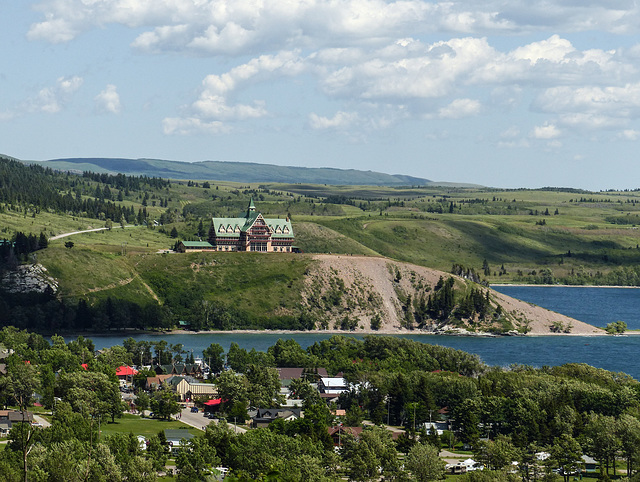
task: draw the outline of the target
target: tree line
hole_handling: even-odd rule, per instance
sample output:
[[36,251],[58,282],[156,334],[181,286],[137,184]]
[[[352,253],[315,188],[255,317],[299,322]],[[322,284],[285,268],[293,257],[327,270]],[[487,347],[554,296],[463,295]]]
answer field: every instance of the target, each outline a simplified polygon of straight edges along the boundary
[[[626,375],[579,364],[537,368],[525,366],[489,367],[475,356],[461,351],[394,337],[366,337],[362,340],[337,335],[303,349],[295,340],[279,340],[265,352],[249,351],[233,343],[227,353],[216,343],[204,350],[202,355],[212,361],[211,382],[216,384],[224,401],[220,417],[243,419],[249,406],[274,407],[282,402],[276,367],[303,366],[308,378],[292,381],[291,391],[304,402],[305,418],[290,421],[278,420],[268,427],[238,434],[224,422],[209,425],[203,433],[188,441],[175,458],[178,481],[208,480],[217,465],[232,469],[228,480],[334,481],[338,480],[367,481],[379,480],[410,481],[441,480],[444,475],[444,464],[437,454],[442,447],[459,448],[466,443],[486,470],[460,477],[461,482],[498,481],[568,480],[587,454],[599,461],[602,480],[622,468],[633,481],[638,477],[640,449],[640,382]],[[189,351],[182,346],[126,339],[123,344],[96,352],[92,342],[81,337],[67,343],[56,335],[49,341],[38,335],[13,328],[0,329],[0,344],[15,351],[7,360],[7,376],[0,378],[0,404],[28,408],[33,402],[32,393],[38,393],[44,406],[53,410],[52,427],[44,429],[16,423],[0,461],[0,480],[118,480],[153,481],[168,461],[168,448],[163,432],[150,436],[145,452],[132,434],[100,435],[99,425],[113,423],[124,410],[118,391],[114,368],[140,359],[142,363],[163,362],[168,355],[173,359]],[[311,385],[320,366],[331,374],[344,373],[350,388],[339,397],[338,406],[348,411],[338,434],[341,443],[337,451],[327,429],[336,423],[331,411]],[[170,390],[162,389],[150,395],[138,389],[139,404],[156,410],[161,418],[181,410]],[[441,436],[423,429],[425,423],[445,415],[452,427]],[[383,424],[404,426],[404,433],[394,440]],[[347,427],[359,427],[365,418],[376,424],[357,435]],[[547,453],[543,461],[538,454]]]

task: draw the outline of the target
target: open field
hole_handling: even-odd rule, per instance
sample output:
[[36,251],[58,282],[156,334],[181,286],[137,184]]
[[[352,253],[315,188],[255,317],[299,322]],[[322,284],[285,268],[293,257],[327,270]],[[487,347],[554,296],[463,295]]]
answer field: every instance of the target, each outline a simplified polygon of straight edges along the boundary
[[148,437],[166,429],[184,429],[185,431],[194,435],[201,435],[203,432],[179,421],[173,420],[169,421],[156,419],[143,418],[139,416],[125,413],[121,418],[117,419],[114,423],[109,422],[101,424],[101,435],[103,436],[119,432],[124,433],[131,433]]

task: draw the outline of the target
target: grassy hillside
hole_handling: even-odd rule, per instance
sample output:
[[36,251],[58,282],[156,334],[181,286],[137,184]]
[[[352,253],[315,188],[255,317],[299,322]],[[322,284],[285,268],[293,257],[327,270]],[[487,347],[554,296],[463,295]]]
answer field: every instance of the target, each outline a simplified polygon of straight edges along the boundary
[[[381,300],[393,298],[404,313],[413,310],[411,303],[420,292],[417,284],[398,293],[395,288],[371,297],[361,290],[363,283],[343,286],[330,269],[313,279],[313,253],[377,256],[449,272],[455,264],[473,271],[487,282],[505,282],[640,285],[640,193],[636,191],[594,193],[572,189],[500,190],[471,187],[406,186],[402,187],[320,185],[305,183],[237,183],[225,181],[159,180],[88,174],[80,176],[58,173],[6,160],[1,166],[5,174],[0,181],[0,238],[14,239],[17,232],[50,238],[49,248],[21,254],[19,259],[6,259],[6,264],[39,260],[59,282],[58,298],[72,305],[85,299],[89,307],[112,313],[101,317],[98,325],[108,327],[117,310],[129,313],[123,319],[168,320],[186,319],[219,327],[311,327],[326,313],[351,327],[356,312],[368,320]],[[303,256],[263,255],[253,253],[163,254],[178,240],[206,239],[212,216],[236,216],[243,212],[251,198],[266,217],[290,217]],[[55,235],[107,226],[112,229],[53,239]],[[56,322],[68,315],[63,309]],[[340,269],[348,276],[348,266]]]
[[49,160],[40,164],[55,169],[80,173],[86,171],[115,174],[120,173],[131,175],[177,179],[212,180],[239,182],[300,182],[337,185],[351,184],[368,185],[412,185],[429,184],[430,180],[404,175],[394,175],[377,172],[328,168],[312,168],[243,162],[221,161],[183,162],[153,159],[75,158]]
[[[241,184],[228,182],[173,181],[162,189],[143,184],[139,190],[119,190],[101,178],[65,176],[57,183],[85,201],[108,186],[115,203],[136,213],[146,210],[145,226],[134,219],[125,230],[119,230],[119,220],[111,220],[115,227],[108,236],[104,233],[76,235],[72,240],[80,246],[112,254],[125,250],[130,253],[154,252],[171,247],[176,240],[168,236],[175,227],[179,239],[196,240],[199,234],[206,236],[212,216],[236,216],[245,209],[251,197],[266,217],[292,217],[297,235],[296,244],[307,253],[378,254],[395,259],[447,271],[456,263],[480,271],[488,264],[485,276],[490,282],[541,282],[550,278],[563,282],[631,284],[640,283],[640,275],[619,276],[621,269],[634,270],[639,260],[640,195],[637,191],[593,193],[571,189],[509,190],[427,186],[415,187],[337,186],[302,183]],[[48,235],[105,226],[109,221],[102,213],[94,219],[81,212],[71,215],[39,209],[35,205],[0,204],[0,237],[10,238],[15,231]],[[54,242],[54,246],[63,246],[64,240]]]

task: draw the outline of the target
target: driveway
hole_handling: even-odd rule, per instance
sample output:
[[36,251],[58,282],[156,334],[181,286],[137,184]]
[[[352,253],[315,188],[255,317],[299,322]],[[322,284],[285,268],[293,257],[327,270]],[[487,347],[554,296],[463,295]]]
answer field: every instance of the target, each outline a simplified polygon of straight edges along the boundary
[[46,428],[50,426],[51,425],[50,422],[40,415],[35,414],[33,415],[34,421],[34,422],[39,424],[44,428]]
[[[182,422],[200,430],[205,430],[205,427],[211,423],[217,423],[217,419],[210,419],[204,416],[202,410],[197,413],[192,413],[190,408],[186,408],[181,411],[179,420]],[[236,426],[234,431],[237,433],[242,433],[246,432],[246,429]],[[231,428],[235,425],[230,424]]]

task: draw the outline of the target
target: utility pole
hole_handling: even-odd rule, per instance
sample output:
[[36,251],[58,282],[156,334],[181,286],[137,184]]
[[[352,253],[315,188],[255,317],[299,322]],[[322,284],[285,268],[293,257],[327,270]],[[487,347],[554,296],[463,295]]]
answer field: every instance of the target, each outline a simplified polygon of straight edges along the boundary
[[414,402],[413,405],[414,412],[413,415],[413,429],[414,435],[415,437],[416,423],[415,421],[416,417],[416,402]]
[[387,419],[387,425],[391,424],[390,423],[390,399],[391,398],[387,397],[387,406],[388,410]]

